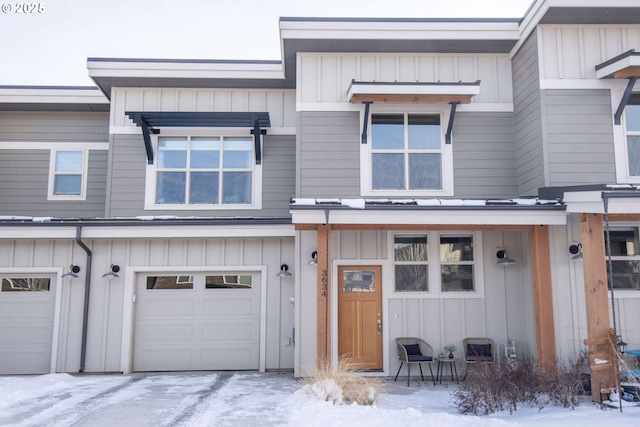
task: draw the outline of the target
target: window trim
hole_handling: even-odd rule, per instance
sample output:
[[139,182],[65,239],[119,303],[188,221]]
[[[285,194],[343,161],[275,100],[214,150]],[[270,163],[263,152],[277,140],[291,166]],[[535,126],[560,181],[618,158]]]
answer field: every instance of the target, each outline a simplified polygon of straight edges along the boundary
[[[50,156],[47,200],[65,201],[86,200],[86,194],[88,171],[88,160],[89,150],[86,148],[75,148],[67,147],[65,148],[54,148],[50,149]],[[82,152],[81,186],[79,195],[59,195],[54,193],[55,187],[55,178],[58,174],[55,170],[56,158],[58,152]]]
[[[155,163],[146,165],[145,188],[145,210],[184,210],[188,211],[195,210],[251,210],[262,209],[262,184],[263,186],[262,164],[256,164],[255,161],[251,161],[252,169],[252,204],[162,204],[156,203],[157,169],[157,161],[153,162]],[[160,135],[151,135],[154,150],[157,154],[158,148],[158,141],[160,137],[184,137],[188,138],[197,137],[251,137],[253,146],[253,136],[248,129],[222,128],[181,128],[177,129],[173,128],[171,129],[162,129]]]
[[[445,104],[441,107],[420,108],[420,106],[400,105],[393,105],[377,106],[372,103],[367,120],[370,124],[373,115],[382,114],[431,114],[440,116],[442,189],[438,190],[372,190],[372,142],[371,130],[372,126],[368,126],[367,132],[368,144],[360,144],[360,196],[401,197],[413,196],[418,197],[437,197],[454,196],[453,144],[445,144],[446,123],[448,123],[451,112],[449,104]],[[364,108],[360,112],[360,134],[363,131],[362,127]]]
[[[388,258],[390,262],[390,284],[384,289],[390,289],[393,297],[410,298],[453,298],[457,299],[474,298],[484,298],[484,277],[483,232],[458,230],[444,231],[412,231],[410,227],[405,231],[389,231],[387,236],[388,248]],[[428,271],[429,289],[425,291],[396,291],[395,284],[394,236],[404,234],[427,234],[428,244]],[[440,260],[439,248],[440,248],[440,236],[453,236],[457,235],[472,236],[474,248],[474,291],[442,291],[441,266],[449,263],[443,264]]]
[[[613,115],[612,119],[614,146],[614,156],[616,176],[616,182],[622,184],[640,184],[640,176],[630,176],[628,167],[629,161],[627,145],[627,136],[626,123],[627,109],[625,108],[620,126],[613,124]],[[624,92],[624,89],[611,89],[611,103],[614,113]],[[637,89],[634,93],[638,94]],[[640,134],[635,132],[632,134]]]
[[[635,288],[614,288],[613,290],[615,294],[622,293],[625,298],[633,297],[638,298],[640,297],[640,290]],[[634,223],[616,222],[615,224],[610,226],[610,230],[617,229],[630,228],[634,228],[638,230],[638,234],[640,234],[640,224]],[[611,256],[612,263],[614,261],[640,261],[640,254],[633,256]],[[607,262],[608,258],[605,252],[605,262]],[[604,239],[606,247],[606,231],[605,233]],[[609,297],[610,299],[611,289],[608,289]]]

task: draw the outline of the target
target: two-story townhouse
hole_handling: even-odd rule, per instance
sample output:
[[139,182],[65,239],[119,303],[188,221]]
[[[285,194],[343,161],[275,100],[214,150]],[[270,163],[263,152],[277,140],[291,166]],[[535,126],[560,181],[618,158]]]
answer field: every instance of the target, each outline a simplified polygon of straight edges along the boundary
[[[639,70],[640,8],[630,0],[535,0],[523,19],[349,19],[281,18],[282,61],[203,61],[89,58],[88,72],[104,95],[71,105],[62,89],[4,88],[0,90],[3,180],[0,243],[1,305],[7,327],[1,327],[0,371],[6,373],[41,372],[242,369],[290,369],[304,377],[316,364],[351,355],[374,375],[392,375],[398,368],[394,338],[419,335],[438,351],[448,342],[460,345],[464,337],[490,336],[503,354],[508,340],[515,342],[517,354],[534,354],[542,364],[574,358],[585,347],[584,340],[606,338],[612,325],[629,344],[640,346],[637,315],[640,311],[638,170],[637,164]],[[593,376],[594,390],[614,380],[615,365]],[[80,266],[75,278],[66,279],[70,266]],[[95,120],[93,133],[84,127],[87,120]],[[614,289],[608,289],[607,259]],[[15,292],[46,288],[47,292]]]

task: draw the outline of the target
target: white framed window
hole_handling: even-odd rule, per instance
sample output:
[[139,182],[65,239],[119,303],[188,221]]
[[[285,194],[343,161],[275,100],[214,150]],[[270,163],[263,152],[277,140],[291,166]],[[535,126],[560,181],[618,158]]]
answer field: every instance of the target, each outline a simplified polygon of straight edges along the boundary
[[444,131],[450,112],[407,112],[401,111],[391,112],[373,112],[369,118],[370,128],[367,144],[361,144],[361,192],[366,196],[446,196],[453,195],[453,167],[452,144],[445,144]]
[[252,135],[215,136],[194,136],[157,136],[154,140],[157,155],[154,164],[147,167],[147,182],[145,204],[146,209],[259,209],[261,205],[262,167],[255,162],[254,141]]
[[630,104],[625,107],[625,126],[626,160],[626,166],[628,177],[633,177],[640,181],[640,104]]
[[[636,291],[640,290],[640,235],[639,228],[635,226],[616,226],[610,228],[611,267],[612,271],[611,275],[613,288],[617,290],[625,290]],[[607,262],[607,270],[609,266]]]
[[459,296],[463,293],[475,296],[482,296],[483,290],[481,260],[481,254],[475,252],[475,247],[481,247],[481,234],[470,232],[425,232],[421,233],[394,233],[392,238],[393,246],[392,250],[394,267],[394,292],[417,292],[437,295],[454,294]]
[[[615,161],[616,179],[617,183],[626,184],[640,184],[640,94],[634,93],[631,97],[629,103],[625,106],[621,125],[613,125],[613,132]],[[614,113],[623,94],[623,89],[615,90],[611,89],[611,101]]]
[[86,188],[88,168],[88,150],[52,149],[50,157],[48,200],[82,200],[86,199]]

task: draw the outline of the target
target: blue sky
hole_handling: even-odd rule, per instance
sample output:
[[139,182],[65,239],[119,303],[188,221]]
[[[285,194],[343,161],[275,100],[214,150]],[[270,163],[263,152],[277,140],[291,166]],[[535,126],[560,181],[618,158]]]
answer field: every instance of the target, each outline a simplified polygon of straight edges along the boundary
[[87,75],[86,57],[181,58],[218,59],[280,60],[278,20],[281,16],[316,17],[504,17],[521,18],[534,0],[69,0],[46,0],[35,4],[42,5],[40,13],[18,13],[18,2],[14,0],[0,0],[0,85],[94,85]]

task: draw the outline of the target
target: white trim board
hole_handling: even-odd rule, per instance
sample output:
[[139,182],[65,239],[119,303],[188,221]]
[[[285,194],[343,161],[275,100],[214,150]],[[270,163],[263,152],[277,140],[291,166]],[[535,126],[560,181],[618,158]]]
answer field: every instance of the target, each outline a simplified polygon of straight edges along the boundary
[[35,142],[27,141],[0,141],[0,149],[11,150],[83,150],[81,149],[90,150],[109,150],[109,142],[51,142],[33,141]]

